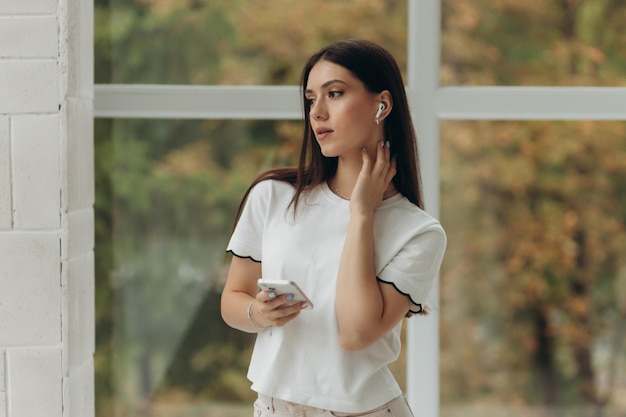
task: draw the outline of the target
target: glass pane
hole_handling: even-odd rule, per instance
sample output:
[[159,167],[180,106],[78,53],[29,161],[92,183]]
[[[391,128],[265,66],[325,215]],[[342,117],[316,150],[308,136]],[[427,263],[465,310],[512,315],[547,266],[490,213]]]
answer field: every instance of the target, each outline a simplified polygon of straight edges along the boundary
[[[213,121],[96,119],[96,307],[97,311],[96,386],[97,416],[102,417],[183,417],[249,417],[255,396],[246,377],[254,336],[234,330],[225,325],[220,314],[220,297],[230,259],[225,250],[238,204],[249,184],[259,172],[274,166],[295,165],[300,147],[301,123],[297,121]],[[406,362],[403,355],[391,368],[404,389]]]
[[406,68],[407,16],[407,1],[327,0],[308,2],[292,0],[97,0],[95,4],[95,59],[96,83],[104,84],[111,83],[215,85],[277,85],[298,84],[302,66],[311,53],[329,43],[340,39],[362,37],[381,43],[394,54],[401,68]]
[[237,206],[252,178],[260,171],[273,165],[293,163],[295,145],[290,138],[299,138],[298,122],[262,121],[96,120],[97,219],[97,344],[96,363],[98,416],[189,416],[201,403],[204,415],[226,415],[226,410],[243,409],[242,415],[250,415],[252,396],[246,374],[253,336],[227,328],[221,319],[219,300],[229,259],[224,253]]
[[441,158],[442,222],[448,233],[449,243],[441,278],[441,416],[621,416],[626,414],[626,222],[626,122],[479,122],[449,121],[442,124]]
[[623,28],[626,17],[626,1],[606,0],[544,1],[490,0],[458,1],[454,0],[442,0],[442,55],[441,84],[450,85],[619,86],[626,86],[626,32]]

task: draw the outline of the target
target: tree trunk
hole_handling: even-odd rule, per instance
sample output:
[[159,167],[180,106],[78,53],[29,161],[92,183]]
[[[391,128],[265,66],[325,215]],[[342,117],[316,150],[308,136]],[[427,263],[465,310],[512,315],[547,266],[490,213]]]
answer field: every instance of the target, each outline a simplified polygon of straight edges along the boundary
[[574,357],[578,368],[576,373],[580,398],[587,404],[598,404],[598,400],[595,387],[595,376],[592,361],[593,336],[591,327],[591,300],[590,281],[586,251],[586,234],[580,225],[574,236],[578,249],[578,253],[576,258],[577,272],[572,279],[571,292],[570,312],[572,319],[572,323],[576,328],[575,337],[571,340]]
[[535,339],[537,342],[537,348],[534,354],[534,361],[540,381],[539,382],[543,395],[543,403],[546,405],[555,405],[558,401],[558,397],[553,356],[554,352],[554,339],[550,331],[546,308],[538,307],[533,310],[534,319]]

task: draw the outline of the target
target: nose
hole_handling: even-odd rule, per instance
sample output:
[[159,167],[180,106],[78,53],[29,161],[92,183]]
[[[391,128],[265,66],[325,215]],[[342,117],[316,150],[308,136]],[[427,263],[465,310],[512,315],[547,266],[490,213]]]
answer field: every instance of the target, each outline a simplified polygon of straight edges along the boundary
[[321,104],[319,101],[316,101],[311,105],[309,113],[310,114],[310,118],[317,120],[323,120],[327,118],[327,114],[326,110]]

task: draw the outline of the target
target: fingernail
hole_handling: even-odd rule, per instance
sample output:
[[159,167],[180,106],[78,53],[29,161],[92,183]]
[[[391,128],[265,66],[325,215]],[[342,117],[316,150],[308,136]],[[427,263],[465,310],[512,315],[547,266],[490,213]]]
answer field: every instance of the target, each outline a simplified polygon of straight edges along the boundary
[[308,307],[308,304],[306,303],[302,303],[301,306],[302,309],[304,309]]
[[386,147],[389,148],[390,148],[390,141],[386,141],[385,144]]
[[293,298],[293,294],[288,294],[286,298],[287,301],[289,301],[293,300],[294,296]]
[[380,143],[380,146],[381,148],[385,146],[385,144],[382,140]]
[[268,295],[269,298],[275,298],[276,296],[275,292],[270,292]]
[[366,151],[367,151],[366,147],[362,147],[361,150],[365,152]]

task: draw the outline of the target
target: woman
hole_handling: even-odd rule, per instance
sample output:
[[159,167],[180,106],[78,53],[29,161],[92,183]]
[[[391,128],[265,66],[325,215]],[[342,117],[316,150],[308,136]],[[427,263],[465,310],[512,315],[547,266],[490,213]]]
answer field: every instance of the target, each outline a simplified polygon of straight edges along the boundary
[[[423,211],[416,141],[401,75],[394,58],[384,48],[365,40],[349,40],[330,45],[313,55],[303,70],[304,134],[298,168],[273,169],[255,180],[246,194],[227,250],[233,255],[222,299],[222,317],[232,328],[258,333],[248,375],[259,397],[255,404],[256,416],[412,416],[405,399],[387,366],[399,356],[402,317],[425,312],[423,305],[439,270],[447,241],[440,223]],[[293,295],[257,290],[257,278],[294,280],[310,298],[315,308],[304,310],[306,303],[292,303]]]

